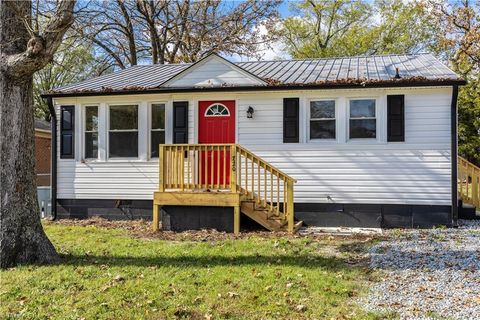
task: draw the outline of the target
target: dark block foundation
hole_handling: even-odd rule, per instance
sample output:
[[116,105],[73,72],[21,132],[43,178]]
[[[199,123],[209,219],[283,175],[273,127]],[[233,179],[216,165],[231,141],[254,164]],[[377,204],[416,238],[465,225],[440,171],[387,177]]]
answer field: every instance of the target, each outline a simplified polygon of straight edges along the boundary
[[[413,228],[429,228],[439,225],[452,226],[451,211],[451,206],[417,205],[365,204],[327,204],[295,203],[295,218],[304,221],[305,226],[332,227],[342,227]],[[127,219],[141,219],[152,220],[152,201],[146,200],[105,200],[83,199],[60,199],[57,204],[57,218],[72,218],[81,219],[96,216],[112,220]],[[215,229],[229,232],[233,231],[233,208],[212,207],[164,206],[162,209],[161,220],[165,230],[181,231],[199,229]],[[242,214],[241,221],[242,229],[262,229],[258,225]]]

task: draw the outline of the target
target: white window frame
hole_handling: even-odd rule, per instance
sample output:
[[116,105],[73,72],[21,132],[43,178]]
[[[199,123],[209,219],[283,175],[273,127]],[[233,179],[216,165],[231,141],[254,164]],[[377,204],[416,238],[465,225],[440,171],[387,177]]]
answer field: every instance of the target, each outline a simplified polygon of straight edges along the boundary
[[[307,113],[306,133],[307,139],[306,139],[308,143],[327,143],[325,144],[333,143],[337,143],[339,138],[339,119],[340,119],[338,98],[327,98],[323,97],[321,98],[311,98],[307,100],[307,104],[306,108]],[[313,120],[335,120],[335,138],[322,139],[318,138],[311,138],[310,135],[311,113],[311,109],[310,107],[311,103],[316,101],[334,101],[335,105],[335,118],[320,118]]]
[[[381,127],[379,124],[380,120],[379,106],[380,108],[379,101],[380,101],[379,97],[373,96],[360,96],[356,97],[349,97],[346,102],[347,104],[346,112],[347,110],[346,119],[346,132],[347,142],[356,143],[354,142],[363,143],[376,143],[380,142],[381,134]],[[350,119],[356,120],[355,119],[361,120],[362,119],[366,120],[371,119],[375,119],[376,126],[375,127],[376,133],[375,138],[350,138]],[[350,102],[356,100],[375,100],[375,117],[357,118],[350,118],[350,110],[351,106]]]
[[[81,125],[82,131],[81,139],[82,143],[81,144],[82,156],[81,156],[84,161],[98,161],[100,158],[100,124],[101,120],[100,115],[100,105],[96,103],[92,103],[88,104],[83,104],[81,110],[82,108],[82,127]],[[86,133],[94,133],[96,132],[97,134],[97,158],[87,158],[86,155],[86,136],[85,138]],[[95,107],[97,108],[97,112],[98,124],[97,131],[94,131],[86,130],[86,111],[87,107]]]
[[[120,103],[111,103],[107,104],[106,121],[106,159],[109,160],[119,161],[130,160],[139,160],[140,158],[140,116],[140,111],[141,103],[137,102],[124,102]],[[137,130],[130,129],[122,130],[112,130],[118,132],[137,132],[137,140],[138,138],[137,147],[137,157],[110,157],[110,149],[109,151],[110,145],[110,114],[111,106],[132,106],[132,105],[137,107]]]
[[[167,144],[167,134],[168,120],[167,116],[169,113],[168,111],[169,105],[168,101],[149,101],[148,104],[148,126],[147,124],[148,132],[148,140],[147,138],[148,148],[147,152],[148,156],[148,159],[157,160],[158,160],[158,157],[152,158],[151,153],[151,135],[152,131],[164,131],[165,133],[165,144]],[[165,119],[164,125],[164,129],[152,129],[152,105],[156,105],[154,104],[162,104],[164,105]]]

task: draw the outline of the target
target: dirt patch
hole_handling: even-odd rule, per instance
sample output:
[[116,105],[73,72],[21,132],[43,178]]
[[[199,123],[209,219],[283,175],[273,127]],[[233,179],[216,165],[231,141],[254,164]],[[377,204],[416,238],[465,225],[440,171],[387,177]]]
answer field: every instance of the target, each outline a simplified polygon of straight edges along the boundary
[[84,227],[89,226],[93,226],[101,228],[114,229],[125,229],[131,231],[137,230],[142,232],[149,231],[149,227],[151,230],[151,222],[142,219],[136,220],[108,220],[103,218],[97,217],[93,217],[88,219],[62,219],[51,221],[46,220],[45,223],[55,225],[75,226]]
[[220,241],[232,239],[247,239],[253,237],[258,237],[267,239],[282,238],[287,238],[294,239],[301,238],[329,242],[333,245],[340,245],[340,243],[333,243],[341,240],[343,246],[340,251],[349,251],[344,249],[349,247],[347,243],[367,243],[382,238],[381,236],[374,236],[366,234],[339,234],[337,235],[329,233],[303,234],[296,234],[292,235],[286,232],[254,231],[245,231],[237,235],[212,229],[195,230],[179,232],[169,231],[152,232],[151,227],[151,221],[141,220],[109,220],[97,217],[86,219],[64,219],[53,221],[47,221],[46,224],[55,224],[69,226],[81,226],[79,227],[94,226],[99,228],[114,229],[124,229],[132,236],[137,238],[166,240],[175,241]]

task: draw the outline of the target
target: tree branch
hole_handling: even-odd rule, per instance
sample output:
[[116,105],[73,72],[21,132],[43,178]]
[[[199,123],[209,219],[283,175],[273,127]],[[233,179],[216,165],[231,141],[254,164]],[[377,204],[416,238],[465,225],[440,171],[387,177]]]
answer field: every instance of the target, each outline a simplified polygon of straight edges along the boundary
[[75,0],[60,0],[54,14],[50,19],[42,35],[35,35],[31,37],[27,44],[27,48],[23,53],[8,55],[1,60],[5,61],[2,67],[3,71],[10,75],[13,78],[22,78],[29,77],[35,72],[41,69],[52,60],[54,54],[62,42],[63,37],[65,33],[74,21],[73,10],[75,4]]

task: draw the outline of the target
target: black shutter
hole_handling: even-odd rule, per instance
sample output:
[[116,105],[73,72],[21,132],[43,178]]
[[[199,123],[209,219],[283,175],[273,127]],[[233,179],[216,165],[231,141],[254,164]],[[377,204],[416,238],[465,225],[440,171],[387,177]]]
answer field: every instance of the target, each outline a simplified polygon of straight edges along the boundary
[[74,147],[75,123],[75,106],[61,106],[60,109],[61,113],[60,134],[60,158],[65,159],[74,159]]
[[404,95],[388,95],[387,98],[387,133],[387,141],[392,142],[401,142],[405,141],[405,108]]
[[283,143],[299,143],[299,98],[284,98],[283,107]]
[[177,144],[188,143],[188,101],[183,101],[181,102],[173,102],[173,143]]

